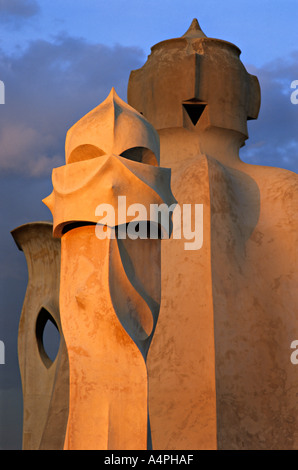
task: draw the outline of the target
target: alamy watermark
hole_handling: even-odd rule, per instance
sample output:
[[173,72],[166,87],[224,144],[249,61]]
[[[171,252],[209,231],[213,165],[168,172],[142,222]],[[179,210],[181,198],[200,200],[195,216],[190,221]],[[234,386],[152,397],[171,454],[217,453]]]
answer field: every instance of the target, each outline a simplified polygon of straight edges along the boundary
[[[107,230],[107,226],[112,227],[117,227],[117,238],[122,239],[129,238],[133,240],[138,239],[156,239],[160,238],[164,239],[168,238],[188,240],[184,243],[184,250],[199,250],[203,244],[203,204],[184,204],[181,206],[175,203],[170,206],[166,204],[151,204],[148,215],[147,208],[142,204],[137,203],[126,206],[126,196],[118,196],[117,221],[115,209],[113,205],[104,203],[97,206],[95,212],[95,216],[100,218],[96,225],[95,231],[98,239],[115,238],[116,236],[115,230]],[[131,220],[127,225],[126,221],[128,218]]]
[[295,105],[298,104],[298,80],[294,80],[293,82],[292,80],[291,87],[292,89],[296,89],[291,93],[291,103]]
[[5,104],[5,87],[4,82],[0,80],[0,104]]
[[0,365],[4,365],[5,363],[5,346],[3,341],[0,341]]
[[291,363],[294,365],[298,365],[298,340],[296,340],[291,343],[291,349],[295,349],[295,350],[291,355]]

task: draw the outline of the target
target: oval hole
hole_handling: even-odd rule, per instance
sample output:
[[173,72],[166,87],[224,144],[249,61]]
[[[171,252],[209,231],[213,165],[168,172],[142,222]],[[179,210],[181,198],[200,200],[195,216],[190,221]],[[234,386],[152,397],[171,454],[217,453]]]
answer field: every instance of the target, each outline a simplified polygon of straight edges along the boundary
[[101,149],[96,146],[89,144],[83,144],[74,149],[69,156],[67,160],[68,164],[95,158],[105,155],[105,151]]
[[60,334],[57,328],[53,322],[49,320],[48,320],[45,326],[43,333],[43,344],[45,352],[53,363],[56,358],[59,350],[60,342]]
[[121,153],[121,156],[127,159],[138,162],[155,166],[159,166],[155,155],[150,149],[143,147],[133,147]]
[[38,316],[36,324],[36,335],[39,352],[42,360],[45,366],[49,368],[56,358],[59,350],[60,344],[60,335],[58,327],[54,319],[48,311],[44,308],[42,308]]

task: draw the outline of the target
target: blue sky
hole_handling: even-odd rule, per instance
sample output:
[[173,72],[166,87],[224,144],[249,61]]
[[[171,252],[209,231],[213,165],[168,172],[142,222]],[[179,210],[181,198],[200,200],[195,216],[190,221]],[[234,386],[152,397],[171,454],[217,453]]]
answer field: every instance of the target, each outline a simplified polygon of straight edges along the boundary
[[68,128],[82,116],[105,98],[113,85],[124,100],[130,71],[143,65],[153,45],[162,40],[181,36],[188,28],[194,16],[198,19],[206,35],[233,42],[242,50],[241,58],[248,71],[258,76],[263,94],[259,120],[249,122],[250,138],[241,153],[242,158],[249,163],[281,167],[298,172],[298,106],[291,103],[291,82],[298,79],[298,43],[297,39],[298,9],[297,0],[168,0],[0,0],[0,79],[5,82],[6,104],[0,106],[0,260],[2,268],[0,274],[0,339],[6,344],[6,365],[0,365],[0,448],[19,448],[21,432],[21,391],[16,352],[18,322],[27,283],[26,265],[23,254],[18,251],[9,232],[21,223],[52,218],[41,200],[51,192],[51,169],[63,163],[65,134]]
[[[58,32],[66,32],[70,35],[84,38],[91,42],[109,45],[119,44],[127,46],[139,46],[148,54],[152,45],[164,39],[178,36],[186,30],[193,17],[197,17],[207,36],[220,38],[236,43],[243,52],[242,61],[260,65],[296,49],[297,4],[296,0],[210,0],[206,1],[184,0],[112,0],[108,2],[101,0],[55,0],[49,1],[3,0],[0,4],[7,5],[20,4],[19,8],[7,7],[14,15],[6,15],[8,28],[5,28],[1,41],[6,50],[13,50],[15,46],[23,48],[33,39],[41,38],[51,41]],[[23,7],[27,3],[27,10]]]

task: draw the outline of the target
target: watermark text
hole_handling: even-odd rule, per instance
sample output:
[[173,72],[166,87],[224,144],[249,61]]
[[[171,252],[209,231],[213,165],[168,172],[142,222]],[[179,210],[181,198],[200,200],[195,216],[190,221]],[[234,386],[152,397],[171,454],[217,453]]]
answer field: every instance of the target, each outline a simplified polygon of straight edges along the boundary
[[5,363],[5,346],[3,341],[0,341],[0,365],[4,365]]
[[0,104],[5,104],[5,87],[4,82],[0,80]]
[[[97,206],[95,212],[95,216],[100,218],[96,225],[95,231],[98,239],[116,238],[116,232],[113,230],[107,230],[107,227],[117,227],[117,239],[124,239],[129,238],[133,240],[140,239],[166,239],[171,237],[174,239],[184,239],[184,250],[199,250],[203,244],[203,204],[184,204],[181,206],[173,203],[170,207],[166,204],[151,204],[149,210],[142,204],[137,203],[126,206],[126,196],[118,196],[118,206],[116,212],[113,205],[104,203]],[[128,224],[125,221],[130,220]]]
[[291,93],[291,103],[295,105],[298,104],[298,80],[294,80],[293,82],[292,80],[291,87],[292,89],[296,89]]
[[294,365],[298,365],[298,340],[296,340],[291,343],[291,349],[294,349],[294,352],[292,352],[291,357],[291,363]]

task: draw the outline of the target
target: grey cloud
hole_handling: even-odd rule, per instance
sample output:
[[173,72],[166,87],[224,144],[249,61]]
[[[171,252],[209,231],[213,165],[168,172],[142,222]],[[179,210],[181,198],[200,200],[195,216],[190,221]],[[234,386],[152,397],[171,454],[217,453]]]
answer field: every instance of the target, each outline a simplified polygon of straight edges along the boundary
[[5,403],[7,406],[0,409],[0,420],[1,424],[0,431],[0,450],[19,450],[22,445],[22,393],[20,388],[13,388],[6,390],[0,390],[0,403]]
[[126,99],[127,80],[131,69],[140,67],[145,59],[143,53],[139,48],[119,46],[110,47],[99,44],[89,44],[81,39],[61,35],[52,42],[39,40],[32,43],[22,56],[7,56],[0,52],[0,76],[5,84],[5,102],[0,119],[0,172],[14,172],[37,177],[50,174],[53,167],[63,164],[64,158],[64,141],[67,130],[80,118],[104,99],[113,85],[121,98]]
[[297,132],[298,114],[298,105],[293,105],[290,100],[292,91],[291,84],[293,80],[298,79],[297,67],[298,51],[295,51],[289,58],[281,58],[267,64],[260,68],[248,67],[249,71],[258,76],[261,87],[261,108],[258,120],[249,122],[249,131],[250,137],[241,154],[243,159],[249,163],[263,165],[273,166],[288,169],[298,173],[298,136]]
[[0,19],[4,20],[4,21],[9,19],[16,18],[27,18],[36,15],[40,10],[37,0],[0,0]]

